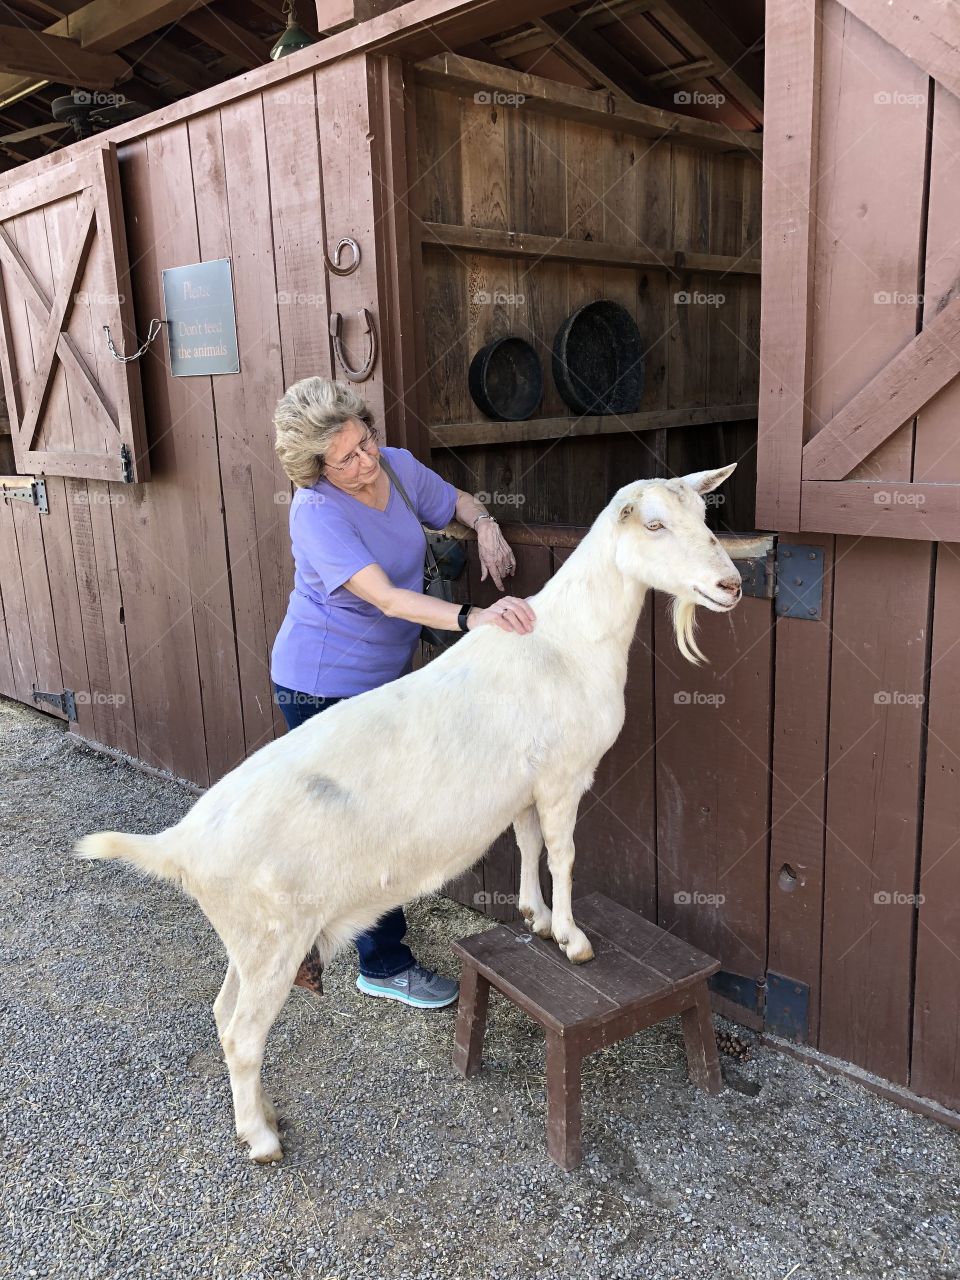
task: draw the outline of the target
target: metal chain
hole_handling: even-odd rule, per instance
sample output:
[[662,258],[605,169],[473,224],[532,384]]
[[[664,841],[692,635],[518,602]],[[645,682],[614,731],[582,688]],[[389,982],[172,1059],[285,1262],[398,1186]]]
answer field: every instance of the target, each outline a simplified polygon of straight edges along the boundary
[[126,363],[140,358],[150,344],[159,333],[163,323],[158,318],[152,318],[147,338],[134,354],[122,355],[118,353],[111,336],[109,326],[102,325],[107,337],[107,347],[115,360]]

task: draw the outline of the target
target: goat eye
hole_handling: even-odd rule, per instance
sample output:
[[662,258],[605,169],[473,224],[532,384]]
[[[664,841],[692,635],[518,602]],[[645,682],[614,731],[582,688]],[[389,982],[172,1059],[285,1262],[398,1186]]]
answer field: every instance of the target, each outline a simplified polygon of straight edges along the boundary
[[653,520],[645,523],[645,529],[652,531],[656,531],[664,527],[662,522],[657,520]]

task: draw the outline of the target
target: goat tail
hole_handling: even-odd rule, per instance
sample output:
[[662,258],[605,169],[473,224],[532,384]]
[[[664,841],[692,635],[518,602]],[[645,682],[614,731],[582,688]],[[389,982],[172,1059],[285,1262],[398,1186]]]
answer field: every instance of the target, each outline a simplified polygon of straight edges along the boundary
[[695,640],[696,624],[696,607],[693,603],[679,600],[674,596],[672,603],[673,622],[676,640],[680,652],[684,658],[695,665],[709,661],[699,648]]
[[102,831],[83,836],[74,846],[73,851],[78,858],[90,860],[103,860],[122,859],[149,875],[182,884],[184,868],[182,864],[172,856],[171,844],[167,830],[155,835]]

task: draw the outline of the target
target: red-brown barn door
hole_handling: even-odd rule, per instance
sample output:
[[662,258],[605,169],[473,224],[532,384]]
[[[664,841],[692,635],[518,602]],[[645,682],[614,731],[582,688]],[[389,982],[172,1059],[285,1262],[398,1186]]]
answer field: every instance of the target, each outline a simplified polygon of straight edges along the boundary
[[948,212],[960,197],[960,167],[955,146],[960,92],[960,29],[948,6],[891,6],[884,0],[767,0],[762,302],[757,521],[762,528],[940,540],[960,540],[960,440],[954,426],[960,402],[960,241]]
[[[116,152],[111,144],[57,168],[6,187],[0,194],[0,317],[3,339],[0,354],[18,472],[125,481],[143,481],[148,475],[138,362],[120,362],[109,351],[107,330],[119,355],[136,348]],[[40,282],[50,275],[54,282],[51,290]]]

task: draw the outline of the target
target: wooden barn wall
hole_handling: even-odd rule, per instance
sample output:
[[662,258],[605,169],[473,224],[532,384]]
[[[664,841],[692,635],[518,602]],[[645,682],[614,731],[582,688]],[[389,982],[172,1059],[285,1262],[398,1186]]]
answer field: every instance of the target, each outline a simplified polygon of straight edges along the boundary
[[[958,875],[960,546],[800,534],[783,535],[783,544],[822,546],[827,564],[822,622],[778,618],[770,601],[747,598],[731,616],[701,615],[701,642],[710,664],[697,669],[678,659],[661,597],[650,598],[632,650],[624,734],[601,763],[578,818],[577,892],[598,887],[718,956],[726,970],[760,982],[772,972],[810,987],[808,1042],[960,1110],[960,919]],[[312,72],[121,145],[120,161],[139,332],[160,312],[161,268],[225,254],[233,258],[242,371],[236,378],[172,379],[158,349],[141,364],[155,471],[148,484],[131,486],[49,478],[50,516],[15,501],[0,503],[0,693],[31,703],[31,687],[81,690],[79,734],[205,786],[284,729],[270,698],[269,651],[293,580],[287,533],[288,485],[274,458],[270,414],[285,385],[309,373],[331,373],[319,210],[329,239],[349,232],[340,215],[369,177],[339,163],[331,139],[353,101],[349,66],[323,81]],[[591,519],[613,486],[671,465],[688,470],[742,457],[732,503],[749,510],[751,423],[663,431],[654,442],[587,440],[440,453],[433,462],[464,488],[525,492],[524,520]],[[647,404],[665,408],[725,396],[755,394],[755,299],[741,296],[737,321],[712,333],[713,316],[665,317],[671,283],[657,272],[586,269],[543,262],[524,278],[526,319],[549,344],[554,326],[581,298],[615,289],[646,331],[660,322],[662,339],[648,350]],[[732,252],[749,244],[746,166],[721,200],[716,163],[680,147],[647,154],[613,214],[583,206],[584,227],[603,213],[603,236],[623,235],[631,213],[706,250]],[[498,281],[505,262],[474,255],[440,273],[441,251],[429,251],[426,270],[438,341],[458,342],[456,369],[431,411],[435,423],[474,418],[463,389],[470,350],[517,320],[494,306],[453,328],[450,309],[468,319],[469,276]],[[435,167],[434,218],[495,217],[481,205],[491,165],[503,167],[516,117],[499,124],[485,156],[459,148],[459,115],[426,154],[458,153]],[[457,889],[459,897],[498,916],[513,915],[518,869],[511,835]],[[577,147],[580,165],[607,168],[632,144],[611,133],[608,152],[581,127],[526,139],[527,161],[547,181],[555,148]],[[959,150],[945,112],[932,161],[928,277],[952,228],[948,157]],[[518,544],[513,593],[530,594],[560,565],[569,549],[557,543]],[[950,388],[928,413],[944,447],[923,457],[929,476],[957,465]],[[505,179],[502,208],[550,230],[557,206],[533,202]],[[25,216],[16,237],[56,255],[58,227]],[[345,314],[376,286],[351,278],[329,284]],[[824,404],[850,393],[850,368],[841,360],[823,379]],[[493,596],[472,551],[466,590],[481,604]],[[0,470],[13,472],[8,437],[0,436]],[[429,121],[433,91],[422,91],[420,119]]]
[[[287,519],[291,487],[274,453],[272,410],[287,385],[308,374],[334,374],[326,314],[332,306],[352,319],[360,305],[376,310],[379,291],[370,164],[352,163],[340,140],[369,134],[365,102],[377,100],[375,66],[361,57],[294,77],[120,145],[118,154],[138,332],[146,334],[151,317],[163,315],[162,269],[223,256],[231,258],[241,373],[210,378],[171,378],[163,336],[140,361],[151,448],[152,478],[134,486],[48,476],[49,516],[13,500],[0,507],[0,558],[9,650],[0,660],[2,691],[30,703],[32,688],[79,691],[79,733],[206,786],[285,728],[272,698],[268,659],[293,583]],[[16,220],[14,231],[49,288],[64,209],[35,211]],[[327,280],[322,258],[325,236],[355,235],[364,250],[361,269],[349,277]],[[363,392],[382,418],[387,352]],[[103,357],[99,335],[85,334],[82,346],[92,365]]]
[[[426,222],[544,235],[654,251],[672,265],[675,251],[755,257],[760,243],[760,163],[735,152],[710,152],[670,141],[646,139],[536,111],[533,105],[493,107],[463,95],[420,84],[415,93],[416,147],[421,163],[412,205]],[[423,246],[424,418],[431,426],[477,422],[482,416],[469,397],[467,374],[471,358],[486,343],[509,333],[523,337],[539,352],[544,375],[544,397],[535,417],[574,417],[557,392],[550,369],[553,337],[563,321],[581,303],[606,296],[622,304],[639,324],[645,355],[645,379],[640,412],[756,402],[758,378],[759,280],[757,276],[596,265],[486,254],[431,244],[428,235]],[[522,497],[524,520],[587,524],[615,489],[632,479],[682,471],[691,455],[708,461],[743,457],[743,473],[717,526],[743,530],[753,528],[753,448],[757,427],[754,419],[697,427],[471,447],[447,444],[433,448],[433,465],[452,482],[468,490]],[[723,297],[717,304],[675,302],[676,294]]]

